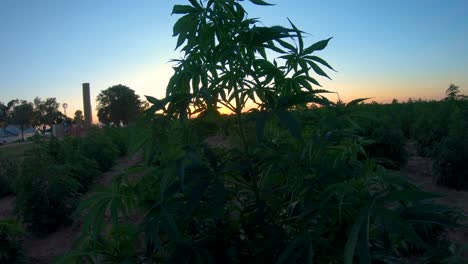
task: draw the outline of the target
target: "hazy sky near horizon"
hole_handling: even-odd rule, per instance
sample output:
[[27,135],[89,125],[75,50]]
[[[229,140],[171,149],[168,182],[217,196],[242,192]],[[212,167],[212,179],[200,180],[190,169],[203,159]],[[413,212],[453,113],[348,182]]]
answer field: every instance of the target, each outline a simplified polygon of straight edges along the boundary
[[[31,100],[35,97],[56,97],[59,102],[70,104],[67,112],[69,116],[77,109],[82,109],[81,83],[90,82],[95,110],[94,98],[102,90],[116,84],[123,84],[133,88],[140,96],[149,95],[163,98],[168,80],[172,73],[170,59],[179,58],[179,52],[174,51],[176,39],[172,37],[172,27],[178,16],[171,16],[172,6],[189,2],[182,0],[40,0],[0,0],[0,101],[5,102],[17,98]],[[468,0],[398,0],[386,1],[364,0],[269,0],[276,5],[272,7],[260,7],[244,2],[250,17],[259,17],[265,26],[288,25],[288,17],[301,29],[310,34],[307,40],[309,44],[330,37],[334,37],[327,49],[317,54],[329,62],[338,72],[330,72],[333,81],[321,80],[325,88],[338,92],[345,101],[361,97],[372,97],[379,102],[386,102],[394,98],[404,101],[408,98],[441,99],[450,82],[459,85],[464,93],[468,95]]]

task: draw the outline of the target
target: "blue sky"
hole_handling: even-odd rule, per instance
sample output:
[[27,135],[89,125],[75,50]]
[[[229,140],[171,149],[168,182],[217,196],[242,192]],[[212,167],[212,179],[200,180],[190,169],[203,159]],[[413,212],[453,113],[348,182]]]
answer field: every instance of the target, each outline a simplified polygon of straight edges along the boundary
[[[102,90],[116,84],[125,84],[133,89],[140,95],[164,96],[166,84],[172,72],[171,65],[168,61],[179,56],[174,49],[176,40],[172,36],[172,26],[178,17],[170,15],[173,4],[189,1],[151,0],[98,0],[0,0],[0,101],[5,102],[15,98],[31,100],[36,96],[45,97],[56,97],[59,102],[69,104],[68,114],[82,108],[81,82],[90,82],[93,98]],[[398,0],[386,1],[364,0],[270,0],[274,7],[258,7],[246,2],[245,6],[251,17],[258,17],[266,25],[287,25],[288,16],[300,29],[310,33],[308,39],[310,43],[329,37],[334,37],[328,48],[319,54],[337,69],[338,73],[331,73],[332,81],[323,81],[324,87],[338,92],[344,101],[360,97],[373,97],[376,101],[385,102],[395,98],[405,101],[408,97],[430,99],[440,99],[445,89],[452,82],[460,86],[464,93],[468,95],[468,0]]]

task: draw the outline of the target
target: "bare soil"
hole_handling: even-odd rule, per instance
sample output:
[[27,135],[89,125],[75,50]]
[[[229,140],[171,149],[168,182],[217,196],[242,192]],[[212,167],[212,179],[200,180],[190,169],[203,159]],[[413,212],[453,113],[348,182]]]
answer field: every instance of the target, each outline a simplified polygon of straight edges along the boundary
[[206,139],[204,142],[205,143],[210,147],[214,148],[227,149],[232,149],[233,147],[233,145],[231,141],[229,141],[229,139],[222,135],[216,135]]
[[[437,201],[448,206],[461,208],[467,218],[468,216],[468,191],[459,191],[445,187],[436,185],[435,182],[435,174],[433,170],[433,162],[431,158],[426,157],[422,157],[417,153],[415,145],[413,142],[407,142],[406,149],[409,155],[409,158],[406,165],[402,168],[401,173],[407,177],[414,184],[426,191],[440,193],[444,195],[443,197],[437,199]],[[460,245],[468,244],[468,217],[462,224],[466,226],[457,228],[449,232],[448,235],[449,239],[454,243]],[[465,252],[463,255],[468,258],[468,252]]]
[[[52,263],[54,258],[67,252],[71,247],[75,238],[77,238],[81,229],[82,222],[79,220],[68,226],[60,227],[59,229],[45,237],[40,238],[30,235],[24,239],[24,253],[27,258],[29,263],[41,264],[48,263]],[[138,164],[142,161],[142,156],[141,152],[136,154],[118,159],[116,165],[108,171],[101,175],[101,177],[96,181],[95,186],[109,186],[112,182],[113,178],[123,173],[127,169]],[[8,196],[0,200],[0,219],[16,217],[14,213],[15,196]],[[92,194],[92,191],[86,194],[87,195]]]
[[10,195],[0,199],[0,220],[14,216],[14,209],[15,201],[16,197],[14,195]]

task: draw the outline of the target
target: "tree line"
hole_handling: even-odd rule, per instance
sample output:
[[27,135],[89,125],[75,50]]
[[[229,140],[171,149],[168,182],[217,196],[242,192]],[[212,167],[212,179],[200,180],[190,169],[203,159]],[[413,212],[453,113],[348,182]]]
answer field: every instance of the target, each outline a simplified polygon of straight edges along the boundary
[[8,125],[17,125],[20,127],[22,134],[22,140],[24,140],[24,130],[29,127],[33,127],[42,134],[45,134],[46,130],[54,124],[58,124],[67,120],[67,118],[59,109],[60,105],[54,97],[49,97],[44,100],[37,96],[32,102],[26,101],[28,100],[16,99],[12,100],[5,104],[0,101],[0,127],[5,127]]
[[[30,127],[34,127],[37,131],[43,135],[53,125],[65,122],[71,124],[84,124],[83,111],[79,110],[75,111],[73,119],[68,117],[59,110],[60,104],[55,97],[50,97],[43,100],[38,96],[31,102],[20,99],[15,99],[5,103],[0,102],[0,127],[5,127],[8,125],[18,125],[22,132],[22,140],[24,140],[24,130]],[[142,113],[147,103],[141,101],[139,96],[135,92],[135,91],[124,85],[118,84],[103,90],[97,97],[97,114],[100,124],[109,125],[124,126],[133,121]]]
[[[43,99],[36,97],[33,102],[17,99],[12,100],[5,104],[0,101],[0,127],[4,127],[9,124],[18,125],[22,132],[22,140],[24,140],[24,129],[32,126],[44,136],[46,130],[54,124],[65,122],[76,124],[84,124],[83,112],[80,109],[75,111],[73,119],[69,118],[59,110],[60,105],[54,97]],[[109,87],[103,91],[96,97],[97,105],[97,114],[99,122],[105,125],[124,126],[137,119],[144,111],[148,107],[148,103],[141,100],[134,90],[124,85],[120,84]],[[460,94],[459,86],[451,84],[446,91],[446,96],[443,100],[462,100],[467,99],[465,95]],[[397,103],[396,98],[392,103]]]

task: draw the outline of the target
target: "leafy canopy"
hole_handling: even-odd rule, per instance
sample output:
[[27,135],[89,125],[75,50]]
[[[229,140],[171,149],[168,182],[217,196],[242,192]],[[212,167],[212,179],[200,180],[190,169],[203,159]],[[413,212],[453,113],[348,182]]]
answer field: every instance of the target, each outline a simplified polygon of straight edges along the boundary
[[34,116],[34,113],[33,104],[29,102],[23,100],[14,106],[12,111],[11,114],[11,124],[19,125],[21,129],[22,133],[22,140],[24,140],[24,136],[23,133],[24,129],[32,124]]
[[7,120],[7,116],[8,112],[7,111],[7,107],[4,103],[0,102],[0,128],[3,127]]
[[83,112],[80,110],[76,110],[74,114],[73,123],[76,124],[84,124],[84,119]]
[[[173,14],[183,15],[173,26],[173,33],[177,38],[177,47],[181,50],[182,58],[176,60],[175,72],[168,85],[165,99],[161,101],[148,97],[149,101],[154,104],[153,111],[164,109],[170,115],[185,119],[188,115],[210,110],[216,110],[219,106],[227,108],[239,116],[249,100],[253,102],[261,109],[283,109],[311,102],[323,102],[324,98],[316,95],[324,90],[316,90],[312,86],[320,86],[319,82],[310,74],[314,73],[329,78],[322,67],[333,69],[327,62],[314,54],[326,47],[330,39],[320,41],[309,46],[305,45],[304,33],[289,20],[290,28],[279,26],[264,27],[257,18],[248,18],[247,13],[239,1],[190,1],[190,5],[174,5]],[[256,5],[269,5],[266,1],[252,1]]]
[[110,124],[119,125],[121,124],[126,125],[130,122],[136,119],[141,110],[141,102],[139,96],[135,94],[135,91],[126,86],[119,84],[102,91],[97,97],[98,106],[97,107],[98,112],[97,114],[100,122],[104,124]]
[[[73,251],[62,259],[62,263],[99,262],[158,263],[343,263],[400,263],[415,250],[427,257],[434,252],[441,253],[446,248],[438,237],[446,228],[456,225],[457,211],[431,203],[437,195],[421,191],[399,175],[389,172],[367,155],[363,146],[369,142],[359,134],[361,130],[353,112],[365,98],[345,104],[305,111],[309,103],[328,105],[328,101],[318,94],[325,92],[311,74],[328,77],[322,68],[333,69],[328,63],[314,54],[327,46],[330,38],[306,46],[304,33],[291,22],[289,28],[279,26],[267,27],[248,17],[240,1],[228,0],[189,1],[189,5],[175,5],[172,13],[182,15],[173,27],[182,56],[176,63],[164,100],[146,96],[151,105],[146,119],[138,127],[135,149],[143,146],[147,166],[143,168],[139,177],[130,177],[129,173],[115,179],[112,187],[100,190],[82,203],[77,212],[86,214],[83,232]],[[219,106],[228,108],[236,115],[216,120],[226,124],[226,132],[237,131],[245,148],[236,145],[237,136],[231,134],[228,139],[235,142],[229,147],[212,147],[196,122],[216,112]],[[295,118],[298,114],[314,120],[302,129]],[[249,100],[257,105],[257,113],[241,113]],[[190,115],[208,113],[195,120],[187,120]],[[264,0],[250,0],[253,4],[268,5]],[[285,126],[296,140],[283,131]],[[269,116],[277,116],[273,123]]]
[[467,98],[467,96],[460,94],[460,87],[456,85],[452,84],[450,84],[446,91],[446,96],[445,100],[463,100]]
[[34,106],[34,118],[33,123],[36,128],[40,130],[44,133],[46,128],[46,126],[50,126],[63,120],[63,115],[59,110],[60,104],[56,100],[56,98],[47,98],[44,100],[38,97],[36,97],[33,102]]

